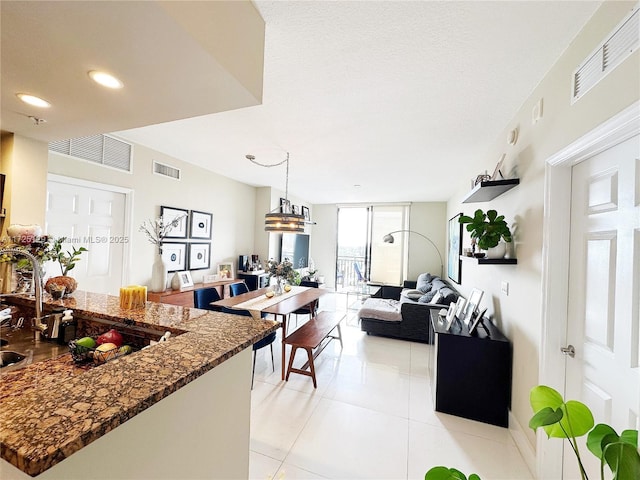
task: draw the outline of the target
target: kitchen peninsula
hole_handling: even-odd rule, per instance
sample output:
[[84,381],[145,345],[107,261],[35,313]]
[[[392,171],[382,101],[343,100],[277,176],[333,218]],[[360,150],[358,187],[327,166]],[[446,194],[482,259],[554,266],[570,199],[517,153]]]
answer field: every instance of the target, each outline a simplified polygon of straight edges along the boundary
[[[184,307],[147,302],[145,309],[127,310],[119,308],[119,297],[76,291],[73,296],[63,300],[64,307],[72,309],[76,317],[100,319],[138,328],[173,332],[169,340],[87,370],[49,369],[46,362],[34,363],[19,370],[0,374],[0,478],[9,480],[35,477],[45,479],[129,479],[248,478],[251,360],[251,345],[279,327],[277,322]],[[15,298],[15,304],[33,305],[33,299]],[[51,301],[44,306],[49,311],[60,303]]]

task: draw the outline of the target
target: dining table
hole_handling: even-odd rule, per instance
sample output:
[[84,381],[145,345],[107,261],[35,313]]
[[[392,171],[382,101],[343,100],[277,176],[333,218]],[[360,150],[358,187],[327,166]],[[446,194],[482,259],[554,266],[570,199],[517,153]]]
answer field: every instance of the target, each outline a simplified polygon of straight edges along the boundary
[[320,297],[328,292],[326,289],[321,288],[292,286],[290,291],[277,295],[271,295],[273,292],[272,288],[268,287],[251,291],[210,303],[214,306],[225,307],[230,309],[247,310],[256,318],[260,318],[262,313],[273,314],[276,321],[280,321],[282,329],[282,352],[281,379],[285,379],[286,352],[285,341],[288,334],[287,327],[288,315],[307,305],[313,312]]

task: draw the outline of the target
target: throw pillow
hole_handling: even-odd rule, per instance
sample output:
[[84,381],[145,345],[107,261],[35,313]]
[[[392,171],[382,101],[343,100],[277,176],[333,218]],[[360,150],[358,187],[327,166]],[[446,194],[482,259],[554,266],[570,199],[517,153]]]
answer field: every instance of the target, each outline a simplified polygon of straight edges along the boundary
[[437,292],[429,302],[431,304],[438,304],[442,300],[443,296],[440,292]]
[[401,291],[401,296],[403,296],[412,300],[417,300],[422,296],[424,295],[424,292],[414,289],[405,289]]
[[419,298],[418,302],[421,303],[429,303],[433,298],[436,294],[438,292],[432,291],[425,294],[421,297]]
[[416,283],[416,288],[424,293],[428,292],[431,288],[431,282],[432,278],[431,274],[427,273],[423,273],[418,276]]

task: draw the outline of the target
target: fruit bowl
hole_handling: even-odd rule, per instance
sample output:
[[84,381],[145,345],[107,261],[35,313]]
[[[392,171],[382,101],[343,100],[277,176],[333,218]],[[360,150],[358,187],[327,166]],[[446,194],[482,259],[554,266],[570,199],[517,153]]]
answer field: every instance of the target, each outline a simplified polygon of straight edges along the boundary
[[82,363],[92,361],[98,365],[125,355],[131,353],[132,351],[131,347],[124,345],[120,347],[115,346],[109,349],[101,351],[95,348],[79,345],[76,340],[69,341],[69,350],[73,359],[77,363]]

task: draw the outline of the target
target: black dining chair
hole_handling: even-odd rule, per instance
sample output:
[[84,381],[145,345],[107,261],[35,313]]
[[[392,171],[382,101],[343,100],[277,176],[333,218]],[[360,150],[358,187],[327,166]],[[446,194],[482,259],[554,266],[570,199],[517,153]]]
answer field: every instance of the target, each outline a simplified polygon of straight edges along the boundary
[[[296,315],[296,328],[298,325],[298,315],[309,315],[311,319],[317,312],[319,301],[315,301],[313,305],[313,309],[309,304],[296,310],[292,313]],[[300,282],[300,286],[305,287],[319,288],[319,282],[313,281],[304,280]]]
[[[273,343],[276,338],[276,332],[272,332],[262,339],[252,345],[253,355],[252,378],[251,384],[251,388],[253,388],[255,369],[256,357],[256,351],[267,346],[270,346],[271,353],[272,367],[275,373],[275,366],[273,352]],[[242,316],[251,316],[251,313],[247,310],[232,309],[227,307],[222,307],[222,312]]]
[[243,293],[247,293],[249,290],[245,282],[240,282],[238,283],[234,283],[229,285],[229,290],[231,298],[232,297],[239,295]]
[[217,289],[213,287],[208,288],[204,288],[198,289],[193,291],[194,295],[194,308],[205,309],[215,311],[222,311],[222,307],[210,305],[211,303],[222,299],[220,296]]

